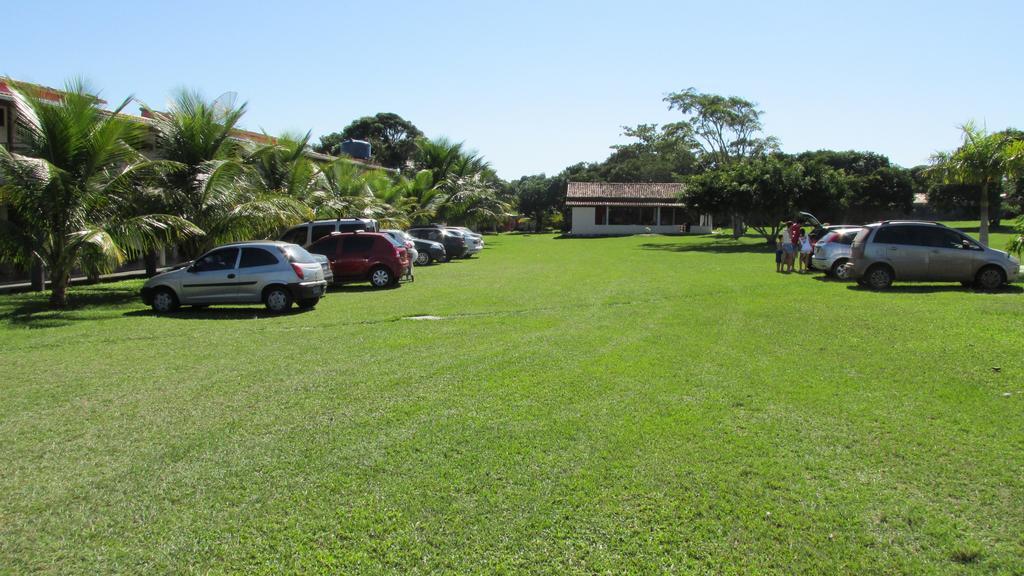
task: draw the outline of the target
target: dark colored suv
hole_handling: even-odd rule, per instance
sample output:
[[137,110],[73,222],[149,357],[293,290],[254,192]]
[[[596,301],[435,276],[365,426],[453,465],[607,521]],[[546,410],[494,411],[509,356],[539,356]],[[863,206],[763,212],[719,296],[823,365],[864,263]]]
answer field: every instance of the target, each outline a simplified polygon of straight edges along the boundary
[[310,253],[324,255],[330,261],[335,284],[362,282],[370,282],[376,289],[396,285],[410,265],[408,252],[404,245],[400,245],[387,235],[380,233],[343,233],[335,232],[315,242],[306,249]]
[[445,251],[446,261],[457,258],[461,258],[467,254],[470,248],[461,234],[452,233],[440,228],[434,227],[424,227],[420,228],[413,228],[407,231],[413,237],[440,243],[444,246]]

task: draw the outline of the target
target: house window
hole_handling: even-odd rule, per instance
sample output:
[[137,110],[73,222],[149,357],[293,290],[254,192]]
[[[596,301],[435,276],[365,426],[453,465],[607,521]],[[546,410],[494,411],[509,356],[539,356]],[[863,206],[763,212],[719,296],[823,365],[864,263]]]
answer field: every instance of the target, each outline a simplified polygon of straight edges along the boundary
[[681,225],[688,223],[688,217],[684,208],[676,207],[662,207],[660,210],[660,225],[664,226]]
[[641,207],[640,223],[641,225],[650,226],[657,224],[657,208],[653,207]]
[[595,209],[595,218],[594,225],[604,225],[606,222],[607,211],[607,207],[603,206],[596,206]]
[[614,206],[608,208],[608,225],[635,225],[639,223],[641,218],[641,207],[622,207]]

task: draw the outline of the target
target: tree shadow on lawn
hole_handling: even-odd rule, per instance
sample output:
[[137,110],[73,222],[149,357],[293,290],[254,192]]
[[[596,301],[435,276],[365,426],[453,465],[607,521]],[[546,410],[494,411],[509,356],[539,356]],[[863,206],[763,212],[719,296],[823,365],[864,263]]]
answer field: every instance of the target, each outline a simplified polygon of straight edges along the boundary
[[717,242],[700,244],[678,243],[663,244],[649,243],[642,244],[640,248],[646,250],[656,250],[674,252],[696,252],[725,254],[740,253],[753,253],[770,254],[775,252],[774,247],[763,242],[755,244],[717,241]]
[[[28,293],[8,298],[0,299],[0,321],[5,321],[10,324],[38,328],[48,328],[66,326],[76,321],[101,319],[106,311],[108,316],[116,316],[103,308],[119,307],[134,302],[140,301],[138,292],[133,289],[113,289],[105,288],[101,290],[69,290],[68,295],[68,305],[60,309],[51,309],[48,304],[49,292]],[[91,310],[92,314],[82,314]]]

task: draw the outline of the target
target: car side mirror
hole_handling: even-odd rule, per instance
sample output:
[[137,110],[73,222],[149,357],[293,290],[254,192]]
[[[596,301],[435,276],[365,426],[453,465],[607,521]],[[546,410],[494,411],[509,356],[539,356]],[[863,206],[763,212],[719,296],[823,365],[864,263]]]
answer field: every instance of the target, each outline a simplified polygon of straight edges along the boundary
[[196,273],[199,271],[198,267],[194,264],[189,266],[186,270],[187,272],[192,273]]

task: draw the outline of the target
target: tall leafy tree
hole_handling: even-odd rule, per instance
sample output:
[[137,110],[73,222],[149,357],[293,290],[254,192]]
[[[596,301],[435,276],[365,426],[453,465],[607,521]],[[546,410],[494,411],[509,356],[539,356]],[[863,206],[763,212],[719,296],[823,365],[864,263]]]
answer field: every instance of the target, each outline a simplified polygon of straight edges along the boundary
[[[166,214],[125,214],[124,207],[143,179],[152,177],[166,167],[166,163],[147,161],[138,150],[145,138],[145,126],[124,119],[120,113],[130,100],[126,100],[112,112],[102,110],[97,99],[81,81],[70,81],[57,104],[52,104],[38,97],[30,90],[15,89],[25,153],[17,155],[0,146],[0,200],[8,203],[30,234],[15,239],[44,262],[49,273],[52,291],[49,303],[56,308],[66,306],[69,277],[75,268],[109,269],[154,247],[187,238],[199,232],[193,224],[177,216]],[[25,258],[24,249],[7,254],[16,260]]]
[[[685,120],[669,125],[676,134],[695,143],[701,152],[700,157],[705,166],[709,168],[724,167],[748,157],[763,155],[778,149],[778,143],[775,137],[762,137],[761,112],[753,102],[737,97],[697,92],[693,87],[670,94],[664,98],[670,110],[680,111]],[[732,214],[734,236],[738,237],[743,231],[743,206],[735,203]]]
[[685,116],[683,121],[669,126],[678,136],[690,139],[700,147],[704,161],[711,166],[721,166],[746,157],[763,154],[778,149],[778,141],[773,137],[760,136],[763,129],[761,118],[762,111],[753,102],[737,97],[697,92],[693,87],[667,95],[664,99],[670,110],[677,110]]
[[984,245],[988,246],[990,218],[990,205],[989,192],[991,188],[1000,186],[1004,177],[1014,168],[1014,142],[1020,140],[1010,132],[990,134],[971,121],[961,127],[963,139],[960,147],[951,152],[941,152],[933,156],[933,169],[945,183],[979,186],[979,241]]
[[373,116],[365,116],[355,120],[338,133],[334,133],[321,137],[321,141],[316,150],[330,154],[340,154],[340,143],[348,139],[366,140],[371,144],[373,157],[383,166],[402,169],[414,156],[417,150],[416,141],[424,134],[411,122],[394,113],[379,113]]
[[791,218],[798,209],[809,207],[823,207],[837,203],[847,185],[845,174],[821,164],[804,162],[786,154],[772,154],[748,159],[710,170],[688,179],[684,194],[685,202],[694,209],[711,212],[743,210],[748,225],[762,235],[770,245],[774,242],[782,221]]
[[548,178],[544,173],[536,175],[524,176],[509,184],[514,194],[519,211],[531,217],[534,221],[535,231],[539,232],[543,230],[545,221],[558,210],[564,201],[565,193],[558,178]]

